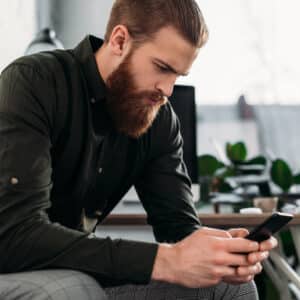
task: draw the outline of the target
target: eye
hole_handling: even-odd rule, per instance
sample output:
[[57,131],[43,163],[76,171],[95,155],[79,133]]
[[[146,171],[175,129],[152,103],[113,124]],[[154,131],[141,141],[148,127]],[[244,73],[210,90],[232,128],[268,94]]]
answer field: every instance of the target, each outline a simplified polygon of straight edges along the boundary
[[155,64],[158,70],[163,73],[169,73],[170,72],[169,68],[166,67],[162,65],[156,64]]

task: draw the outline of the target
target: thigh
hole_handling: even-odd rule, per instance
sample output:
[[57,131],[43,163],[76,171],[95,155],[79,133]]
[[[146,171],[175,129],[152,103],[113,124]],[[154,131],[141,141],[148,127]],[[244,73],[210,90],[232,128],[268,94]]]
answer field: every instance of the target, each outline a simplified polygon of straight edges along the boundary
[[117,287],[107,288],[105,290],[109,300],[222,300],[251,300],[258,299],[257,291],[254,282],[238,285],[230,285],[225,283],[221,283],[215,287],[193,289],[171,284],[160,282],[152,282],[147,285],[126,285]]
[[85,299],[90,300],[108,300],[103,290],[97,282],[91,277],[81,272],[69,270],[43,270],[41,271],[37,271],[7,274],[0,274],[0,299],[5,300],[81,300]]

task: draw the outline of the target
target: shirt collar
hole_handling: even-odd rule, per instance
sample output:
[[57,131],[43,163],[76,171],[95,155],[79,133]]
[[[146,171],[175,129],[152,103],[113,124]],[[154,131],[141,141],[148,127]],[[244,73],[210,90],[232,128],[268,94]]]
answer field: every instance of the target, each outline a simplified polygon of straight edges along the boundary
[[89,94],[92,102],[97,102],[104,99],[106,94],[106,87],[104,82],[98,69],[95,57],[95,53],[102,45],[104,41],[92,35],[88,35],[73,51],[75,56],[77,60],[81,63],[85,77],[87,81],[87,85],[89,90]]

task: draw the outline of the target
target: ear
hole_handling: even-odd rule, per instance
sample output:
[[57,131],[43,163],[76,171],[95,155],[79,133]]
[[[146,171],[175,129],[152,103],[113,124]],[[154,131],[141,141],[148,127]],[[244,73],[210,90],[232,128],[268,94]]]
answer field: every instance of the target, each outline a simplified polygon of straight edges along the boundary
[[131,45],[132,40],[127,28],[123,25],[117,25],[113,30],[110,37],[109,42],[110,47],[113,53],[118,56],[123,56],[128,52]]

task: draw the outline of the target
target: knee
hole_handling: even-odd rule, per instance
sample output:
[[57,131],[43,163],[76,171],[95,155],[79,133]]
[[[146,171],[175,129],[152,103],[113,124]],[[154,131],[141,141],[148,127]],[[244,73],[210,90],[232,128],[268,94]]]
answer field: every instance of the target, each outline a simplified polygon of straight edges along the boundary
[[0,282],[0,299],[14,300],[18,299],[23,300],[68,300],[66,299],[79,300],[83,299],[92,300],[107,300],[107,297],[101,287],[92,277],[80,272],[68,270],[42,270],[44,271],[29,272],[1,275]]
[[[249,299],[254,299],[258,299],[258,294],[256,285],[254,281],[254,280],[251,281],[247,283],[243,284],[240,285],[239,293],[242,295],[248,295],[249,295]],[[248,299],[246,296],[245,297],[245,299]]]
[[225,284],[223,283],[219,285],[217,290],[217,294],[222,295],[221,299],[236,299],[259,300],[256,286],[254,281],[250,281],[250,282],[237,285]]

